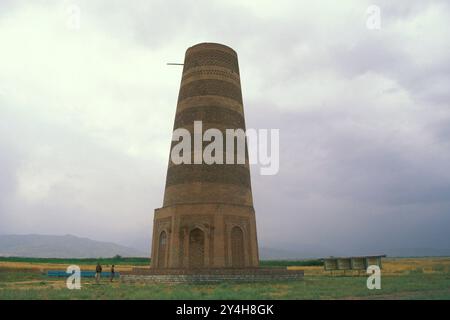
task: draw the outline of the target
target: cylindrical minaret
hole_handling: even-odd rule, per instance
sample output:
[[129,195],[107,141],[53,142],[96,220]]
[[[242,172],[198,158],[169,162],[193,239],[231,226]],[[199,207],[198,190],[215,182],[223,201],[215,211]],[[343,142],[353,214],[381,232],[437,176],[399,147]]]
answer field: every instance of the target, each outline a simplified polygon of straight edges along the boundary
[[[234,50],[224,45],[213,43],[201,43],[189,48],[186,52],[173,130],[183,128],[191,133],[191,163],[176,164],[169,159],[163,207],[155,210],[152,251],[152,268],[213,268],[236,267],[256,267],[258,263],[258,252],[255,219],[251,189],[250,176],[246,144],[244,157],[245,163],[237,163],[238,141],[234,139],[233,164],[227,163],[226,140],[232,137],[225,134],[227,129],[241,129],[245,132],[245,123],[237,55]],[[195,148],[194,121],[201,121],[201,134],[210,129],[218,129],[223,135],[223,155],[214,154],[223,159],[223,164],[195,163]],[[200,154],[210,142],[202,142]],[[173,141],[171,150],[179,142]]]

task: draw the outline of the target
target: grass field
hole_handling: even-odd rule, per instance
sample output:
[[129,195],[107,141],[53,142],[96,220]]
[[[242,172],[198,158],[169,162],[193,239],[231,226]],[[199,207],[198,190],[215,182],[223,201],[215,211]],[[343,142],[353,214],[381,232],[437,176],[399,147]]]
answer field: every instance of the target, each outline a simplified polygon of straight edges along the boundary
[[[94,270],[97,259],[64,259],[0,258],[0,299],[450,299],[450,258],[389,258],[383,260],[381,290],[368,290],[366,286],[367,275],[348,274],[344,275],[342,273],[331,276],[329,272],[325,272],[319,261],[277,261],[261,262],[265,266],[285,266],[289,268],[305,270],[305,278],[301,281],[261,283],[239,283],[203,284],[199,285],[159,284],[149,285],[120,283],[120,279],[112,283],[104,279],[97,286],[92,279],[82,279],[82,290],[68,290],[63,278],[49,278],[44,274],[45,270],[54,269],[65,270],[68,265],[77,264],[84,270]],[[121,259],[107,259],[100,261],[105,267],[113,263],[117,266],[116,270],[121,271],[129,270],[134,266],[148,265],[148,259],[140,258],[123,258]]]

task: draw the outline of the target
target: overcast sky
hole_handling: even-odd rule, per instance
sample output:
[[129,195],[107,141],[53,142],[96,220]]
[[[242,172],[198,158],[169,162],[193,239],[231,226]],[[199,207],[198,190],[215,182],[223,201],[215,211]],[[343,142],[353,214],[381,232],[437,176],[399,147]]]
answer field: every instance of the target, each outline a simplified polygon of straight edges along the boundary
[[[174,117],[182,69],[176,66],[166,66],[166,62],[183,62],[185,50],[198,42],[219,42],[230,46],[238,52],[247,128],[280,128],[280,172],[274,176],[261,176],[257,167],[252,167],[252,183],[260,246],[294,249],[309,245],[329,249],[330,253],[339,250],[372,252],[391,247],[450,248],[450,5],[443,1],[313,1],[147,1],[24,1],[0,0],[0,233],[69,234],[149,248],[154,208],[161,207]],[[375,3],[381,10],[381,29],[367,29],[367,7]],[[79,30],[73,18],[79,8]]]

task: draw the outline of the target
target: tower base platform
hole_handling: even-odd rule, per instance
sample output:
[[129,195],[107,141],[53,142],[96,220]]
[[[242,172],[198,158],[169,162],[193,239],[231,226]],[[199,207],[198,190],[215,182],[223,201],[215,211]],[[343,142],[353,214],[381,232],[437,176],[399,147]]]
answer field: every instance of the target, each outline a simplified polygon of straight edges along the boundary
[[258,282],[283,281],[302,280],[304,276],[304,270],[289,270],[285,268],[226,268],[190,269],[163,269],[141,268],[135,268],[130,272],[121,272],[121,281],[129,283],[208,283],[231,282]]

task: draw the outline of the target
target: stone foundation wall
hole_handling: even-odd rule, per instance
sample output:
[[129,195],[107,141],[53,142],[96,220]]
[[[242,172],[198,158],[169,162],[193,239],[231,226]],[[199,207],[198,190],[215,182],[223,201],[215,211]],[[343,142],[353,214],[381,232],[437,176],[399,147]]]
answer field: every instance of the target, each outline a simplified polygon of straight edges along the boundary
[[304,276],[304,270],[290,270],[278,268],[256,269],[207,269],[203,270],[181,269],[169,269],[163,270],[141,269],[137,268],[130,272],[123,272],[121,276],[121,281],[128,283],[207,283],[230,282],[257,282],[280,281],[285,281],[302,280]]

